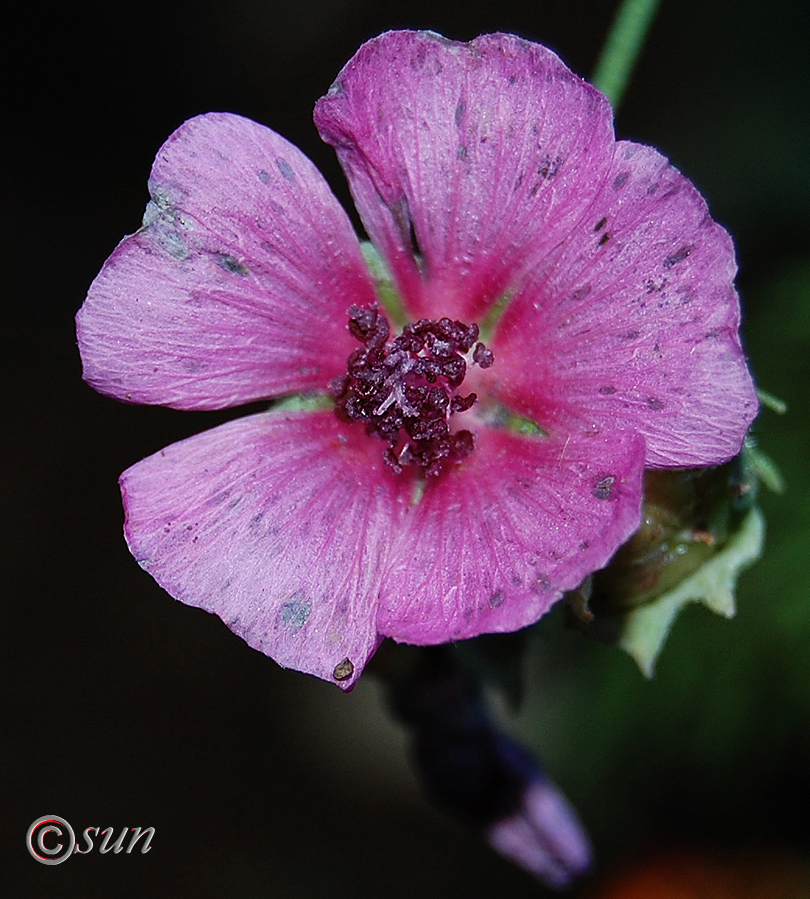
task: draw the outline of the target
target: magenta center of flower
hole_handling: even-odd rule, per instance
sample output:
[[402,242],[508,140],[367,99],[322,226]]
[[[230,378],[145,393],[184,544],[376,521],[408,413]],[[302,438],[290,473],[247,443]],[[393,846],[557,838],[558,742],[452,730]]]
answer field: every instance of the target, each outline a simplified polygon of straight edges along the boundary
[[452,416],[470,409],[477,400],[475,392],[463,396],[459,391],[467,372],[468,363],[484,369],[493,365],[494,355],[478,340],[479,326],[443,318],[437,321],[425,319],[405,326],[401,334],[391,341],[388,321],[377,307],[365,308],[352,306],[349,312],[349,331],[364,345],[349,356],[346,374],[332,382],[331,387],[336,398],[336,414],[342,421],[364,423],[368,434],[378,438],[387,444],[383,452],[384,461],[398,474],[407,466],[417,466],[425,475],[436,476],[450,463],[459,461],[469,455],[474,447],[473,434],[468,430],[454,430],[451,425]]

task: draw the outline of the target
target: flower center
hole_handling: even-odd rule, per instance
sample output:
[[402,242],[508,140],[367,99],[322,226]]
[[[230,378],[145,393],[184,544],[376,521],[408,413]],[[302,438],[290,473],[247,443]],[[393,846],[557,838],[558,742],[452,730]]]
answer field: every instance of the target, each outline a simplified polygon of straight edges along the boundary
[[349,330],[364,346],[349,355],[346,374],[334,380],[329,387],[336,398],[336,414],[343,422],[364,422],[368,434],[379,438],[387,444],[383,454],[384,461],[398,474],[407,466],[418,466],[425,475],[437,476],[447,464],[463,459],[473,451],[474,439],[470,430],[451,430],[452,415],[469,410],[478,398],[474,392],[463,396],[459,392],[470,362],[484,369],[494,364],[494,354],[478,341],[479,326],[443,318],[438,321],[424,319],[405,326],[401,334],[389,343],[389,322],[376,306],[365,308],[352,306],[349,311]]

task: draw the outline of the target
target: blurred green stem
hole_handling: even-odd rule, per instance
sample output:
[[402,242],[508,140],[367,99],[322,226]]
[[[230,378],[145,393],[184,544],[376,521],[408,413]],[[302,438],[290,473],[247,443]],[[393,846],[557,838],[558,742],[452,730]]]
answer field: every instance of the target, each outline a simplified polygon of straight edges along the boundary
[[618,108],[631,75],[635,63],[660,0],[623,0],[605,43],[592,80],[595,86],[606,95],[614,109]]

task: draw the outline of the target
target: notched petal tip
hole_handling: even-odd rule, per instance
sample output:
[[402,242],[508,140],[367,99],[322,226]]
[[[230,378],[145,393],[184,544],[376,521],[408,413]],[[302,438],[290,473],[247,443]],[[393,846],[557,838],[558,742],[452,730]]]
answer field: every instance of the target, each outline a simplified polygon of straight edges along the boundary
[[95,388],[124,401],[165,405],[183,409],[219,409],[296,391],[325,390],[329,380],[341,371],[352,345],[345,328],[346,296],[363,303],[374,301],[373,286],[350,221],[316,168],[297,148],[268,128],[233,114],[212,113],[186,121],[159,150],[150,177],[150,200],[141,230],[121,241],[93,282],[76,321],[86,380]]
[[336,148],[367,231],[386,258],[413,318],[428,317],[439,305],[447,315],[467,320],[485,317],[488,310],[550,251],[589,204],[610,161],[613,141],[611,107],[600,93],[573,74],[551,50],[507,34],[484,35],[465,45],[426,32],[402,31],[386,33],[365,44],[345,66],[329,93],[316,103],[315,122],[324,140]]

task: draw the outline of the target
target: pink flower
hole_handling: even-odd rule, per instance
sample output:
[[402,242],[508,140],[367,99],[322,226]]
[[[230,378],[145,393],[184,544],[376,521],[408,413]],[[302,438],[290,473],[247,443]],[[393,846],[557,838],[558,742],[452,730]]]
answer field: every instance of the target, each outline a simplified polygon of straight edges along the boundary
[[76,320],[85,378],[95,388],[120,400],[190,409],[217,409],[304,392],[322,397],[321,408],[297,412],[282,404],[175,444],[133,466],[121,476],[128,544],[137,560],[176,599],[217,613],[234,632],[279,663],[351,687],[384,636],[416,644],[433,644],[528,626],[608,559],[639,524],[643,468],[713,465],[735,456],[758,407],[738,337],[739,314],[732,243],[693,186],[654,149],[614,139],[609,103],[544,47],[507,35],[487,35],[463,45],[430,33],[391,32],[364,44],[315,108],[316,126],[340,157],[366,230],[389,268],[405,311],[420,339],[386,337],[373,280],[349,220],[315,168],[297,149],[269,129],[234,115],[213,113],[187,121],[163,145],[153,167],[144,226],[119,244],[94,282]]

